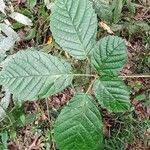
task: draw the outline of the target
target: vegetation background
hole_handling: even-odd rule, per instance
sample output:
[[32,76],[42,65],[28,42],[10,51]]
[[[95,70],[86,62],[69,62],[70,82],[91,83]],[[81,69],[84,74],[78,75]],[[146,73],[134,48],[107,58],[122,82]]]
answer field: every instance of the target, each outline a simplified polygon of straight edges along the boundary
[[[97,39],[99,39],[107,35],[112,34],[120,36],[126,40],[126,44],[128,47],[128,63],[124,68],[120,75],[126,76],[124,80],[131,90],[131,94],[130,98],[132,106],[132,111],[120,114],[109,114],[105,109],[101,109],[103,116],[105,142],[105,150],[150,150],[150,0],[95,0],[93,5],[98,15],[99,23]],[[19,101],[12,101],[14,97],[10,96],[1,86],[0,98],[1,98],[0,108],[3,103],[7,109],[4,113],[2,108],[0,111],[0,118],[2,118],[0,124],[0,150],[56,150],[55,143],[53,139],[53,124],[61,109],[70,99],[74,93],[71,87],[56,95],[43,100],[32,102],[27,102],[23,103]],[[5,0],[7,1],[0,0],[0,12],[1,10],[0,19],[0,68],[4,61],[4,59],[10,55],[15,53],[20,50],[32,47],[44,52],[59,55],[63,54],[65,58],[70,58],[67,53],[64,54],[61,48],[54,41],[49,27],[51,10],[54,0]],[[80,69],[83,69],[79,66],[76,66]],[[3,116],[6,112],[5,118]],[[84,82],[78,81],[83,84]]]

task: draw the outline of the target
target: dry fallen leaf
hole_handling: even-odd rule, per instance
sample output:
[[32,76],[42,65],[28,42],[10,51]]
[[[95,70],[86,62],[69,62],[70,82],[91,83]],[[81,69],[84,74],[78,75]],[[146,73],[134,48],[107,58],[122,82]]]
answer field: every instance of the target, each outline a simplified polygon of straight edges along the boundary
[[99,26],[105,30],[110,34],[114,34],[114,33],[111,29],[107,24],[103,22],[99,22]]
[[49,35],[47,42],[47,44],[51,44],[53,40],[51,35],[50,37]]
[[20,13],[16,12],[12,12],[9,16],[13,19],[17,21],[17,22],[21,22],[20,23],[25,25],[32,26],[33,24],[31,19],[24,15]]
[[3,14],[7,14],[5,12],[5,8],[6,6],[4,0],[0,0],[0,12],[5,13]]

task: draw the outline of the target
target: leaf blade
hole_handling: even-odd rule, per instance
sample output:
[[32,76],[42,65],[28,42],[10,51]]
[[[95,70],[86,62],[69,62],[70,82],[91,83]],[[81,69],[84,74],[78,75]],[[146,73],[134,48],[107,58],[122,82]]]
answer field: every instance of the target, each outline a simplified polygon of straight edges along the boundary
[[97,80],[95,81],[93,89],[94,89],[94,93],[99,102],[102,107],[108,109],[108,111],[113,112],[123,112],[128,110],[130,106],[129,101],[129,93],[126,86],[125,85],[122,80],[116,78],[112,79],[104,79],[102,78],[101,80]]
[[103,75],[104,74],[111,75],[116,75],[122,68],[125,64],[127,60],[127,49],[124,40],[119,37],[115,36],[109,36],[105,37],[98,42],[93,52],[92,61],[92,65],[95,70],[97,70],[97,72]]
[[65,88],[71,83],[73,76],[71,72],[71,67],[68,63],[63,60],[58,59],[57,57],[46,54],[42,52],[27,50],[26,51],[22,51],[13,56],[12,57],[8,63],[4,66],[2,72],[1,70],[0,79],[1,83],[13,93],[16,98],[23,100],[29,99],[30,100],[34,100],[40,98],[44,98],[57,93],[58,92],[59,92]]
[[89,1],[93,2],[94,7],[96,12],[100,18],[106,21],[110,22],[111,20],[110,19],[112,14],[111,9],[110,0],[91,0]]
[[89,96],[83,93],[79,93],[81,94],[76,94],[72,99],[68,106],[67,106],[63,109],[56,122],[54,130],[56,142],[59,148],[65,150],[71,150],[69,149],[75,150],[80,149],[85,150],[89,150],[98,148],[102,143],[102,122],[100,114],[98,110],[93,101],[92,97]]
[[87,57],[91,51],[95,40],[96,40],[97,22],[97,18],[92,7],[91,3],[87,0],[80,0],[74,1],[70,0],[64,1],[66,0],[59,0],[57,1],[56,1],[54,9],[52,11],[50,27],[53,34],[53,36],[57,43],[67,52],[72,56],[78,59],[83,59],[87,58]]

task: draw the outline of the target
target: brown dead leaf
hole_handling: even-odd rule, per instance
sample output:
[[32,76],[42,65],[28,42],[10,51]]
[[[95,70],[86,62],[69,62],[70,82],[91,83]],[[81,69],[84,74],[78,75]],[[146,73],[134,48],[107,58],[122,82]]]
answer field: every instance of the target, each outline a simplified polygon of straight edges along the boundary
[[111,29],[107,24],[103,22],[99,22],[99,26],[109,33],[110,34],[114,34],[114,33]]
[[47,42],[47,43],[49,46],[52,42],[53,41],[52,36],[49,36]]

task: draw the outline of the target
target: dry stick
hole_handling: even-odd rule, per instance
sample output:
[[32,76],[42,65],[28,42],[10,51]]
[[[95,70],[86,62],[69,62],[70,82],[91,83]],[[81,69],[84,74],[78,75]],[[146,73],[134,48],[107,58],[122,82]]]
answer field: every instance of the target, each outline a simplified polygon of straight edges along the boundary
[[49,107],[48,100],[51,98],[46,98],[46,105],[48,118],[49,122],[50,127],[51,125],[51,120]]
[[31,145],[30,145],[28,149],[24,149],[27,150],[32,150],[36,145],[37,139],[38,141],[39,136],[36,135],[35,139],[34,140]]
[[52,129],[52,118],[51,120],[52,117],[51,116],[50,109],[48,101],[49,99],[51,103],[51,101],[52,101],[50,97],[46,98],[46,104],[48,117],[49,122],[50,136],[52,143],[52,147],[54,143],[53,142]]
[[120,76],[118,77],[127,78],[150,78],[150,75],[131,75],[127,76]]
[[97,79],[97,75],[91,82],[91,83],[88,88],[86,92],[86,94],[89,93],[94,83]]
[[[97,75],[90,75],[86,74],[88,75],[84,74],[78,74],[75,76],[81,76],[94,77],[94,78],[88,88],[86,94],[89,93],[94,83],[98,77]],[[128,76],[120,76],[118,77],[125,78],[150,78],[150,75],[132,75]],[[144,89],[144,91],[145,91],[145,90]]]
[[[125,78],[150,78],[150,75],[129,75],[125,76],[120,76],[118,77]],[[79,77],[77,76],[82,77],[80,76],[87,77],[91,77],[98,78],[98,75],[90,74],[76,74],[73,76]],[[72,75],[71,74],[71,76],[72,76]]]
[[40,107],[38,103],[36,102],[34,102],[34,104],[38,111],[40,111],[40,113],[44,116],[45,115],[43,111]]

